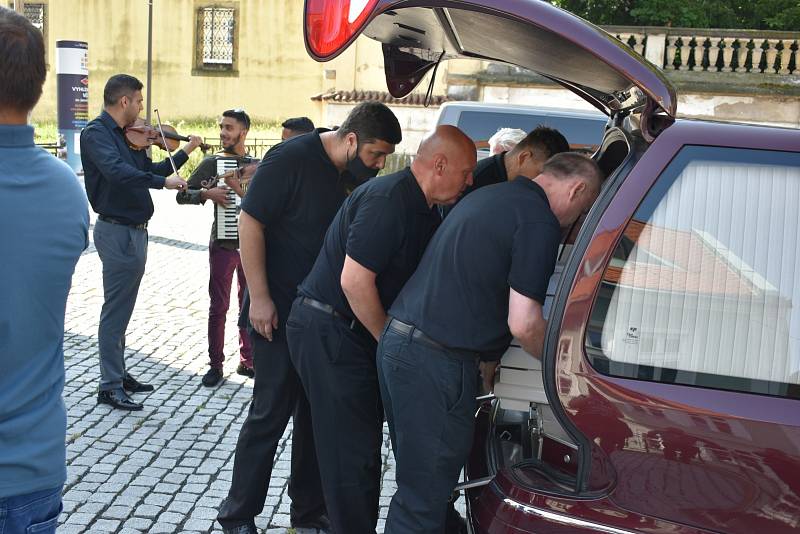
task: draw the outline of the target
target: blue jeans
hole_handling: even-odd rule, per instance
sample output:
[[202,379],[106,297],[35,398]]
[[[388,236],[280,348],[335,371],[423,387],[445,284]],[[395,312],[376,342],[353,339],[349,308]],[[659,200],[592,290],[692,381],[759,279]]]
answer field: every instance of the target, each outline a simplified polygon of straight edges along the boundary
[[62,510],[62,502],[61,497],[62,487],[46,490],[23,495],[4,498],[0,498],[0,534],[50,534],[55,533],[58,522],[58,518]]

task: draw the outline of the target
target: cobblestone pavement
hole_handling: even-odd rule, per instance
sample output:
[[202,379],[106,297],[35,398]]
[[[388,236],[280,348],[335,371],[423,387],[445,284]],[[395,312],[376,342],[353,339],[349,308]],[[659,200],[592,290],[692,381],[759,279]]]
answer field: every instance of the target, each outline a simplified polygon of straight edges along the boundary
[[[236,440],[252,396],[252,380],[235,374],[238,344],[234,310],[229,311],[226,338],[225,380],[216,388],[203,388],[200,380],[208,365],[206,336],[208,259],[207,245],[212,215],[211,206],[178,206],[171,191],[153,191],[157,211],[150,225],[149,257],[137,304],[128,329],[126,363],[134,377],[157,386],[154,392],[132,396],[146,406],[141,412],[122,412],[96,403],[99,370],[96,337],[102,297],[101,263],[92,245],[78,262],[67,307],[64,344],[66,377],[64,398],[68,413],[67,446],[67,477],[59,533],[124,533],[221,532],[214,519],[219,505],[230,485]],[[280,443],[265,508],[256,521],[257,526],[270,534],[287,532],[290,502],[287,492],[291,446],[291,422]],[[380,532],[394,488],[394,461],[389,449],[388,433],[384,431]]]

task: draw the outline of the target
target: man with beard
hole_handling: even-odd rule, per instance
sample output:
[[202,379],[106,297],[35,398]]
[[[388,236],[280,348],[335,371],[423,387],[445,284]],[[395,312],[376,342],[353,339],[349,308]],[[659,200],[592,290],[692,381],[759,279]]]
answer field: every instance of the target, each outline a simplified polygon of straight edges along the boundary
[[[228,189],[233,189],[236,195],[243,198],[246,181],[242,176],[256,167],[245,167],[255,160],[246,154],[245,142],[250,126],[250,118],[243,109],[231,109],[223,112],[219,122],[222,150],[217,154],[205,158],[198,166],[189,179],[187,190],[178,192],[175,200],[180,204],[204,204],[208,199],[216,206],[228,207]],[[217,237],[217,210],[215,209],[209,245],[209,283],[208,288],[210,300],[208,323],[208,352],[211,366],[202,379],[202,385],[209,387],[216,386],[223,378],[225,320],[230,302],[231,287],[234,273],[237,277],[239,310],[241,311],[246,282],[240,259],[238,239],[221,239]],[[236,372],[247,377],[254,377],[251,344],[245,328],[239,328],[239,341],[240,359]],[[217,165],[220,157],[235,158],[237,168],[245,166],[242,172],[228,173],[225,179],[226,186],[217,186]]]
[[85,186],[89,202],[98,216],[94,229],[94,243],[103,266],[104,301],[101,312],[98,333],[101,379],[97,401],[122,410],[141,410],[143,405],[132,400],[126,392],[148,392],[154,389],[153,385],[140,383],[127,372],[124,359],[126,330],[132,315],[146,263],[148,242],[147,223],[155,211],[149,189],[184,189],[187,183],[179,176],[173,176],[173,163],[178,169],[187,161],[190,153],[202,143],[201,137],[191,135],[187,144],[172,156],[173,162],[166,160],[154,164],[146,151],[129,148],[123,129],[134,123],[143,109],[142,82],[126,73],[110,77],[104,88],[104,107],[102,113],[88,124],[81,133],[80,144]]
[[309,272],[319,252],[327,229],[345,198],[346,188],[353,180],[362,181],[376,175],[401,139],[400,125],[394,115],[383,103],[365,102],[355,107],[336,133],[322,129],[284,141],[271,149],[259,165],[243,202],[239,225],[242,263],[248,282],[250,296],[249,317],[255,369],[253,399],[237,443],[231,488],[219,511],[218,520],[226,533],[248,534],[257,532],[254,519],[263,510],[277,448],[291,416],[293,420],[291,474],[289,486],[291,524],[298,532],[324,530],[329,527],[314,447],[308,402],[290,358],[285,333],[285,324],[298,285]]

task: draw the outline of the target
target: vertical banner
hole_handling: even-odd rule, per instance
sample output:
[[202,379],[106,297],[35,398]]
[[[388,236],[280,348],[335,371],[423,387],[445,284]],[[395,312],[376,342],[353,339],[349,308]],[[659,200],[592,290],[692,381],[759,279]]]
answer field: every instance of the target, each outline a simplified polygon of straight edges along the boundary
[[79,138],[81,130],[85,127],[88,121],[88,46],[86,42],[66,40],[57,40],[56,45],[56,61],[58,108],[58,123],[59,141],[65,143],[66,153],[66,162],[77,172],[82,172]]

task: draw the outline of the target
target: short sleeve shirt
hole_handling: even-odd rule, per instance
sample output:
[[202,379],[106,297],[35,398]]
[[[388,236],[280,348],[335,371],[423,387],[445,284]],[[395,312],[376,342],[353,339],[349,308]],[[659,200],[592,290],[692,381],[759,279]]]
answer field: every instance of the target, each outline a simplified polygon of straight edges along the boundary
[[523,176],[512,181],[484,187],[465,197],[447,217],[432,240],[417,269],[390,308],[389,314],[402,321],[414,325],[438,342],[449,347],[483,353],[485,359],[498,359],[507,348],[512,338],[507,325],[509,288],[543,304],[548,283],[554,269],[561,234],[558,222],[551,210],[546,195],[539,185]]
[[349,256],[358,263],[376,274],[376,284],[382,304],[387,309],[416,268],[441,219],[435,207],[429,207],[423,192],[409,168],[393,174],[373,179],[354,190],[338,212],[326,235],[324,245],[310,273],[299,288],[300,294],[333,306],[338,312],[351,318],[355,317],[341,288],[340,280],[345,258]]
[[269,290],[278,310],[279,319],[283,325],[287,318],[299,284],[311,269],[323,243],[326,231],[345,198],[345,191],[340,173],[326,153],[319,135],[321,129],[285,141],[272,148],[263,159],[252,179],[240,208],[265,226],[266,267]]

